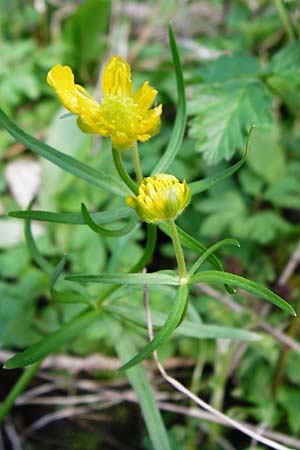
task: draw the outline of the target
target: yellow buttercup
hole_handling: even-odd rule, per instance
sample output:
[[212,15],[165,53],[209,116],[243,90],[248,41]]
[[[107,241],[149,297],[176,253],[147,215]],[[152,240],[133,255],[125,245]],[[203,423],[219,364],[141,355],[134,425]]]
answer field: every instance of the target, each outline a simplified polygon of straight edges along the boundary
[[149,223],[156,223],[163,220],[170,219],[175,219],[184,209],[189,203],[191,196],[190,188],[188,186],[185,180],[181,183],[175,176],[167,174],[157,174],[153,176],[145,178],[139,186],[139,191],[137,196],[128,196],[126,199],[126,203],[137,212],[141,219]]
[[159,130],[162,105],[150,109],[150,108],[158,92],[146,82],[134,94],[131,78],[131,72],[129,64],[122,58],[114,55],[105,66],[102,78],[102,102],[98,103],[82,86],[75,84],[72,69],[67,66],[55,65],[49,72],[47,76],[47,82],[54,89],[62,104],[72,113],[78,115],[78,125],[84,132],[99,134],[103,136],[110,136],[114,147],[119,150],[127,149],[133,147],[137,141],[145,142]]

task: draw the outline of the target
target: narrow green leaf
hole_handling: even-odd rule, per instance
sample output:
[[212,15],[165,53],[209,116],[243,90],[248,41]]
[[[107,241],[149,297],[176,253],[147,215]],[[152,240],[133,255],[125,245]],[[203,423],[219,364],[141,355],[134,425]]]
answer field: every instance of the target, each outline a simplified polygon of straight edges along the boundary
[[24,351],[12,357],[5,363],[4,367],[8,369],[12,369],[29,365],[42,359],[76,337],[86,328],[95,322],[99,317],[102,311],[90,310],[77,316],[69,322],[53,333],[28,348]]
[[[207,251],[207,248],[202,244],[183,230],[177,226],[177,228],[180,238],[180,240],[183,246],[193,251],[197,254],[203,255],[202,254]],[[213,254],[210,254],[207,259],[210,264],[215,268],[220,271],[224,271],[223,267],[221,263],[217,257]],[[171,235],[169,228],[167,224],[163,222],[159,224],[159,228],[170,237]],[[226,285],[225,287],[228,293],[231,294],[235,293],[234,289]]]
[[[166,429],[162,420],[160,412],[156,402],[154,393],[147,373],[145,369],[142,365],[136,366],[126,373],[126,375],[130,383],[138,398],[147,430],[153,446],[153,450],[171,450]],[[108,335],[111,339],[115,347],[120,360],[124,363],[134,356],[137,350],[136,351],[135,343],[128,333],[125,333],[119,323],[106,315],[105,319]]]
[[86,295],[79,294],[79,293],[68,290],[63,291],[59,291],[55,289],[55,285],[65,266],[66,262],[66,256],[64,255],[54,269],[50,277],[49,287],[51,295],[54,300],[59,303],[84,303],[90,306],[93,304],[86,298]]
[[[41,253],[36,245],[31,229],[31,224],[30,220],[26,219],[24,225],[24,231],[27,247],[29,251],[32,258],[35,262],[41,269],[43,271],[46,273],[52,273],[53,269],[53,267],[46,259]],[[28,212],[29,213],[33,203],[33,201],[31,201],[28,207],[27,213]]]
[[81,207],[81,213],[86,224],[95,232],[99,234],[106,235],[104,236],[116,237],[128,234],[129,233],[134,229],[137,223],[136,217],[132,216],[127,224],[123,226],[123,227],[116,230],[110,230],[103,227],[99,225],[94,222],[85,205],[82,202]]
[[176,77],[178,97],[177,112],[175,121],[169,143],[164,154],[154,168],[151,174],[162,173],[166,172],[176,156],[181,146],[184,135],[186,123],[186,106],[185,87],[181,62],[172,25],[169,25],[169,38],[172,54]]
[[[217,184],[223,181],[232,175],[240,169],[245,162],[247,158],[247,152],[245,152],[241,160],[236,163],[232,166],[217,174],[202,180],[196,181],[188,184],[191,190],[193,196],[195,195],[207,190],[208,190]],[[254,128],[252,126],[251,130]]]
[[[229,339],[237,339],[251,341],[256,341],[262,338],[258,334],[242,329],[224,326],[198,323],[185,319],[176,329],[174,332],[175,335],[200,339],[216,339],[220,338]],[[145,316],[145,312],[139,309],[125,306],[124,305],[106,304],[105,310],[117,315],[133,324],[147,328],[147,324]],[[152,310],[151,313],[154,329],[159,329],[163,326],[167,319],[167,315],[158,311]]]
[[189,274],[192,275],[196,272],[203,262],[213,253],[223,246],[229,245],[233,245],[239,247],[240,247],[240,245],[238,241],[234,239],[225,239],[216,243],[207,249],[195,262],[189,271]]
[[57,150],[23,131],[17,125],[11,121],[0,107],[0,124],[18,141],[35,153],[53,163],[64,170],[88,182],[114,194],[124,197],[130,192],[122,181],[104,172],[94,168],[72,157]]
[[[35,210],[33,211],[14,211],[7,214],[11,217],[25,219],[66,224],[86,225],[81,213],[58,213],[43,211],[39,211]],[[132,215],[132,210],[126,206],[122,208],[114,209],[111,210],[92,213],[90,215],[96,224],[103,224],[116,221],[130,216]]]
[[170,337],[182,319],[187,304],[188,298],[188,289],[186,285],[181,285],[178,289],[174,302],[169,315],[165,323],[158,333],[155,336],[152,341],[147,344],[142,351],[129,361],[120,368],[119,371],[122,372],[127,370],[146,359],[161,345]]
[[64,278],[67,280],[81,282],[101,283],[114,284],[124,285],[143,284],[155,284],[178,285],[180,280],[176,277],[170,275],[157,273],[142,274],[142,273],[101,273],[96,275],[92,274],[71,275]]
[[213,271],[202,271],[204,272],[197,273],[193,275],[189,279],[189,284],[205,282],[228,283],[242,289],[266,300],[274,304],[283,310],[295,316],[296,314],[292,306],[279,296],[267,288],[258,284],[254,282],[237,275],[225,272]]
[[224,180],[232,175],[240,169],[245,162],[247,158],[249,148],[250,140],[252,133],[256,125],[252,125],[248,133],[245,150],[244,154],[241,160],[239,161],[231,167],[228,168],[218,174],[212,176],[205,179],[190,183],[189,182],[189,186],[193,195],[200,193],[211,188],[220,182]]

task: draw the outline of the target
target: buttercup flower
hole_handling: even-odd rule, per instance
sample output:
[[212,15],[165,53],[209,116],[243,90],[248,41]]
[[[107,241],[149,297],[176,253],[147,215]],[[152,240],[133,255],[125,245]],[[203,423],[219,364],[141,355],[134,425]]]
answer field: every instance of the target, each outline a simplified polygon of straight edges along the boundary
[[56,65],[50,70],[47,76],[47,82],[54,89],[62,104],[72,113],[78,115],[78,125],[85,133],[95,133],[104,136],[110,136],[114,147],[120,150],[133,147],[136,141],[146,141],[159,130],[162,105],[149,109],[158,92],[146,82],[134,94],[129,63],[119,56],[113,56],[105,66],[102,79],[102,90],[103,98],[100,105],[82,86],[74,83],[74,76],[70,67],[66,66]]
[[139,187],[139,192],[137,196],[128,196],[126,199],[126,203],[137,212],[141,219],[149,223],[155,223],[167,219],[175,219],[184,209],[189,203],[191,196],[191,192],[185,180],[181,183],[176,177],[168,174],[157,174],[152,177],[144,178]]

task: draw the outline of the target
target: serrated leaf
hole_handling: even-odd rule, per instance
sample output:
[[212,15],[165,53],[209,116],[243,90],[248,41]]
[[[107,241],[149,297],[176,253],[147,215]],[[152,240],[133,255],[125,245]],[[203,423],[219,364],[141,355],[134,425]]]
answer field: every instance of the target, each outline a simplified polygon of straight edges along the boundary
[[289,44],[281,49],[273,57],[267,69],[268,73],[270,71],[274,75],[287,79],[287,81],[292,82],[300,83],[300,45],[297,41]]
[[8,369],[12,369],[29,365],[38,361],[39,361],[65,344],[77,336],[86,328],[95,322],[102,312],[93,310],[94,311],[87,311],[76,317],[53,333],[28,348],[24,351],[7,360],[4,367]]
[[272,241],[277,238],[280,233],[285,233],[290,230],[290,226],[288,222],[283,219],[280,215],[273,211],[262,211],[252,215],[246,220],[244,224],[244,233],[248,238],[261,244],[266,244]]
[[194,99],[190,106],[190,114],[195,116],[190,122],[190,136],[197,140],[196,151],[203,153],[204,158],[208,164],[215,164],[221,161],[222,159],[229,160],[238,148],[243,148],[247,130],[250,126],[255,125],[262,128],[269,126],[272,122],[272,116],[271,112],[272,102],[272,96],[266,88],[259,80],[251,79],[233,80],[227,81],[221,84],[212,84],[200,86],[194,93]]
[[186,285],[181,285],[178,289],[172,308],[168,317],[165,323],[158,333],[154,337],[151,342],[145,346],[143,350],[134,357],[120,368],[119,371],[123,372],[131,368],[146,359],[161,345],[169,338],[179,324],[186,309],[187,303],[188,289]]
[[276,206],[294,209],[299,210],[300,200],[300,165],[297,161],[289,165],[285,174],[281,178],[274,181],[269,187],[266,191],[264,195],[264,199],[271,202]]
[[259,59],[250,55],[246,54],[238,54],[230,56],[224,55],[214,61],[209,62],[209,63],[205,68],[200,70],[200,74],[206,82],[219,82],[227,80],[253,76],[257,75],[260,71],[260,66]]
[[268,301],[274,304],[283,310],[295,316],[296,314],[292,306],[287,302],[279,296],[267,288],[258,284],[254,282],[237,275],[225,272],[211,271],[202,271],[204,272],[197,273],[193,275],[188,279],[190,284],[205,282],[227,283],[233,286],[238,287],[259,297],[263,298]]

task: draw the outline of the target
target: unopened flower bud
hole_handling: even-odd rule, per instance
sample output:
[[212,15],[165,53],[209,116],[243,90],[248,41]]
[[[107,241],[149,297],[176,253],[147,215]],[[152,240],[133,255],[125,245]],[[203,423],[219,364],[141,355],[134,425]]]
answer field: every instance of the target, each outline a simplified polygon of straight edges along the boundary
[[150,223],[154,223],[168,219],[175,219],[184,209],[189,203],[191,196],[191,192],[185,180],[181,183],[175,176],[167,174],[157,174],[151,177],[144,178],[139,187],[139,192],[137,196],[129,196],[126,198],[126,202],[131,208],[135,209],[140,218],[146,222]]

